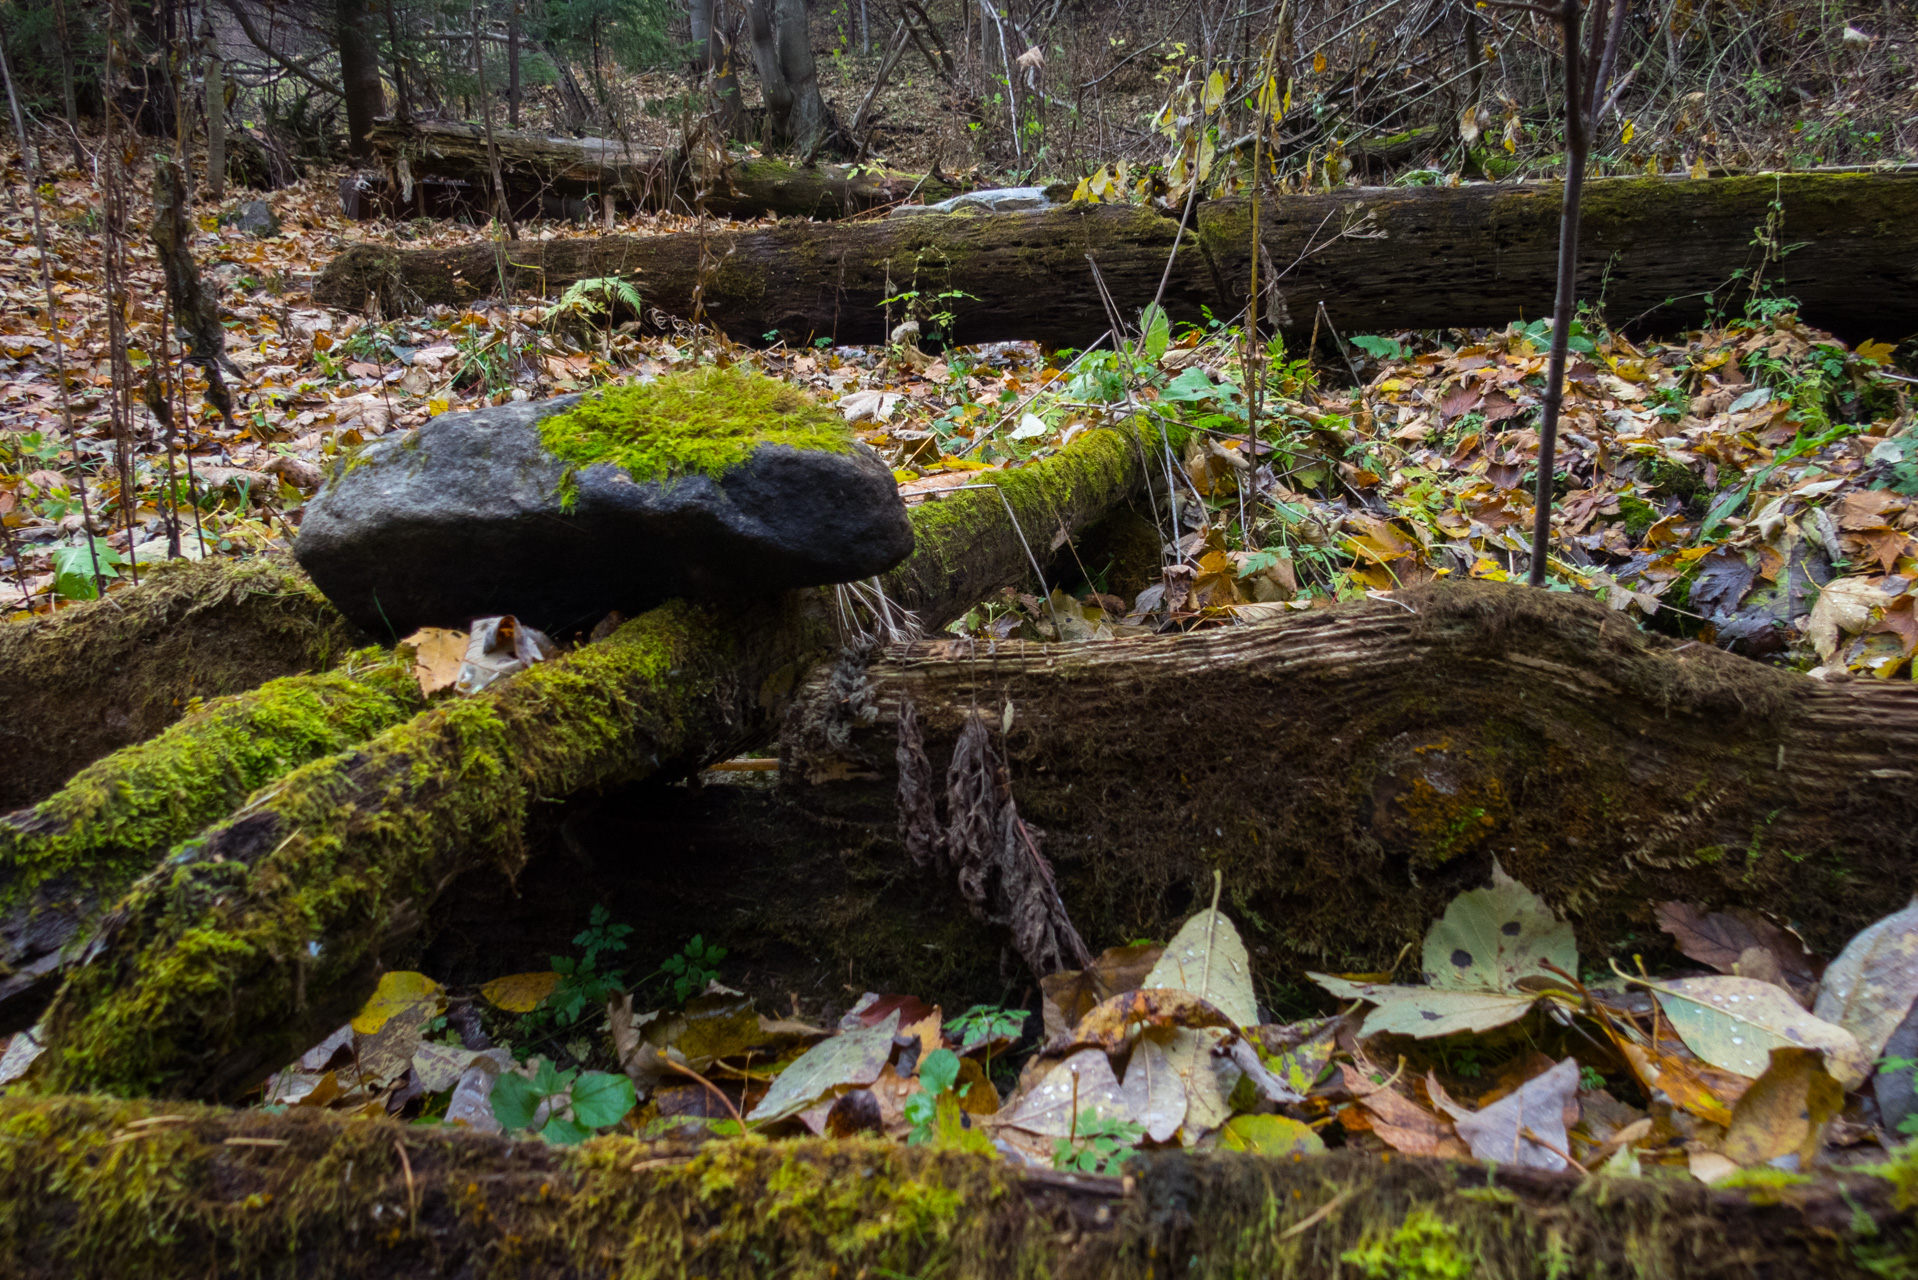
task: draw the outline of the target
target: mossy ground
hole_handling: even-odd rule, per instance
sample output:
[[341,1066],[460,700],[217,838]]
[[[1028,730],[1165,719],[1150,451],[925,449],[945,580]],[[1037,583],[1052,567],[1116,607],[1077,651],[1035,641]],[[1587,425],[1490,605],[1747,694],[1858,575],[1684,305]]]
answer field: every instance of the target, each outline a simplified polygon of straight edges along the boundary
[[875,1141],[720,1141],[695,1150],[608,1136],[571,1149],[297,1109],[282,1116],[80,1098],[0,1102],[0,1272],[23,1280],[218,1275],[315,1280],[458,1276],[489,1280],[547,1277],[663,1278],[1058,1277],[1064,1280],[1269,1276],[1298,1280],[1366,1275],[1402,1280],[1603,1276],[1626,1280],[1910,1275],[1911,1219],[1884,1181],[1869,1176],[1783,1189],[1761,1204],[1684,1179],[1586,1179],[1344,1151],[1304,1161],[1161,1152],[1131,1166],[1131,1179],[1035,1177],[999,1160]]
[[710,366],[663,376],[653,383],[613,386],[591,392],[573,409],[540,422],[541,443],[576,471],[599,464],[615,465],[640,482],[698,474],[716,477],[741,464],[757,449],[768,444],[839,453],[851,452],[855,437],[840,414],[785,383],[740,367]]

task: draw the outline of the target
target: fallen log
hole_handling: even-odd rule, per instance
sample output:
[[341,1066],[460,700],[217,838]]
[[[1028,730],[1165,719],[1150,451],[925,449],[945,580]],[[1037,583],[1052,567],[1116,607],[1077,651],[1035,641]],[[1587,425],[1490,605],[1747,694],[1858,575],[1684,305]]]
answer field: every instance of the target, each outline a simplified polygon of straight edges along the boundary
[[1688,1179],[1608,1178],[1339,1151],[1306,1160],[1173,1152],[1138,1157],[1123,1178],[1019,1168],[981,1156],[866,1140],[718,1141],[696,1148],[611,1136],[574,1148],[297,1109],[282,1115],[76,1098],[0,1102],[0,1270],[24,1280],[212,1273],[338,1280],[433,1276],[882,1276],[1154,1278],[1178,1275],[1281,1275],[1305,1279],[1362,1274],[1355,1250],[1384,1257],[1375,1275],[1618,1276],[1690,1280],[1901,1275],[1914,1243],[1909,1157],[1882,1176],[1850,1174],[1796,1184],[1718,1190]]
[[[886,299],[910,289],[952,311],[949,338],[965,344],[1016,338],[1083,347],[1105,331],[1109,321],[1086,262],[1092,257],[1122,314],[1134,315],[1156,295],[1178,228],[1176,220],[1143,207],[1080,204],[1033,212],[925,214],[858,224],[515,243],[502,259],[492,244],[418,251],[357,244],[331,260],[314,286],[316,301],[356,309],[372,299],[389,315],[496,295],[553,293],[582,278],[620,276],[634,280],[647,310],[687,319],[698,296],[705,319],[738,340],[874,342],[886,339]],[[1708,180],[1608,179],[1588,184],[1583,213],[1582,296],[1603,297],[1610,318],[1668,330],[1694,324],[1732,297],[1738,271],[1759,265],[1753,235],[1778,202],[1796,250],[1768,270],[1767,282],[1800,301],[1806,320],[1848,337],[1900,338],[1918,328],[1918,172],[1743,176]],[[1473,184],[1457,188],[1361,188],[1271,199],[1261,214],[1261,240],[1283,296],[1262,309],[1282,331],[1309,331],[1320,301],[1342,332],[1494,326],[1548,311],[1554,291],[1560,197],[1555,184]],[[1234,315],[1243,305],[1250,276],[1250,206],[1237,199],[1201,204],[1165,288],[1166,306],[1177,319]]]
[[846,725],[825,685],[803,690],[784,732],[782,783],[798,804],[836,822],[884,832],[897,822],[895,746],[900,699],[912,698],[937,777],[971,708],[1014,708],[1005,743],[1021,813],[1047,831],[1062,894],[1088,940],[1162,936],[1209,893],[1213,869],[1220,868],[1261,968],[1382,968],[1497,860],[1573,920],[1590,963],[1657,943],[1652,904],[1668,898],[1747,905],[1787,914],[1816,950],[1831,956],[1862,926],[1900,907],[1918,883],[1918,690],[1907,683],[1820,682],[1711,648],[1652,635],[1591,600],[1490,584],[1449,584],[1394,593],[1394,600],[1295,614],[1258,626],[1185,636],[1074,645],[932,643],[873,664],[861,692],[868,715]]
[[0,817],[0,1034],[24,1029],[36,1019],[61,977],[62,952],[137,878],[151,869],[170,848],[236,808],[252,792],[308,761],[351,747],[420,711],[425,703],[408,658],[375,648],[351,655],[330,671],[271,680],[258,688],[215,700],[144,742],[123,748],[84,768],[57,793],[31,807]]
[[0,801],[0,813],[43,799],[85,765],[117,749],[145,739],[185,714],[196,701],[251,688],[277,677],[326,667],[365,641],[286,558],[264,557],[248,560],[176,561],[146,569],[141,585],[49,615],[0,625]]
[[[804,164],[767,157],[728,160],[717,172],[698,172],[678,150],[644,147],[604,138],[572,138],[525,131],[493,130],[503,183],[518,216],[588,216],[587,202],[611,198],[622,208],[707,213],[728,217],[839,218],[908,200],[932,204],[961,190],[940,176],[904,173],[867,165]],[[430,179],[466,184],[483,216],[494,183],[487,134],[480,126],[455,121],[377,121],[367,138],[391,178],[381,201],[365,201],[363,217],[382,210],[401,216],[447,211],[425,208],[421,180]]]
[[[442,892],[460,877],[488,865],[514,871],[524,858],[526,825],[550,800],[654,775],[677,776],[771,737],[799,679],[836,646],[830,592],[812,591],[725,608],[674,602],[632,620],[606,639],[520,673],[472,697],[446,700],[354,749],[306,764],[163,862],[107,916],[45,1016],[46,1055],[35,1071],[48,1088],[219,1098],[241,1095],[351,1014],[371,991],[381,968],[410,945]],[[1082,527],[1133,492],[1146,473],[1140,440],[1125,430],[1087,433],[1047,461],[1006,473],[915,513],[915,553],[881,582],[888,596],[937,625],[993,588],[1024,578],[1028,539]]]
[[1589,601],[1501,586],[1465,584],[1378,601],[1292,615],[1253,627],[1098,644],[919,646],[856,671],[838,663],[803,687],[786,722],[778,774],[706,774],[703,788],[644,786],[575,799],[535,840],[516,884],[478,876],[450,894],[423,968],[452,983],[479,983],[562,954],[594,906],[633,928],[632,955],[674,955],[696,931],[730,949],[724,979],[769,1003],[843,1001],[845,988],[909,992],[949,1009],[1025,1000],[1004,936],[974,921],[954,885],[916,867],[901,840],[896,755],[899,700],[913,697],[937,784],[963,719],[975,707],[1009,728],[1003,739],[1021,815],[1038,828],[1072,921],[1092,948],[1166,936],[1210,899],[1215,867],[1271,1000],[1304,968],[1371,972],[1389,967],[1459,892],[1482,884],[1494,858],[1572,919],[1586,966],[1639,955],[1679,963],[1652,915],[1662,899],[1754,907],[1792,920],[1820,954],[1832,955],[1862,926],[1899,908],[1918,884],[1918,691],[1903,683],[1826,683],[1647,633]]

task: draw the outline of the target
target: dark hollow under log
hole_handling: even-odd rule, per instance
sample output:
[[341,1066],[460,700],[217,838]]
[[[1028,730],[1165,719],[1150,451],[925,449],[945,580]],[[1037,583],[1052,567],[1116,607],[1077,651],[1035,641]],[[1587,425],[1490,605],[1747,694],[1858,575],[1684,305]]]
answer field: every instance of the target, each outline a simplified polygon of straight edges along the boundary
[[[520,217],[549,213],[586,217],[588,200],[613,199],[620,208],[706,213],[739,219],[765,216],[834,219],[906,201],[938,202],[960,190],[939,175],[910,174],[869,166],[801,163],[768,157],[730,160],[722,166],[694,167],[679,151],[633,145],[607,138],[576,138],[498,129],[491,132],[507,194]],[[444,216],[447,210],[427,207],[424,180],[465,184],[481,217],[487,213],[493,173],[486,132],[480,126],[461,122],[385,120],[377,122],[367,137],[389,178],[379,199],[363,201],[363,217],[377,211]]]
[[20,808],[45,798],[82,767],[119,748],[144,740],[184,715],[196,701],[253,688],[273,678],[324,668],[366,641],[285,557],[264,557],[237,563],[226,559],[174,562],[144,570],[141,585],[50,615],[0,626],[0,813]]
[[1817,1280],[1906,1274],[1912,1260],[1911,1174],[1859,1175],[1749,1190],[1713,1189],[1688,1179],[1600,1178],[1342,1151],[1302,1160],[1172,1152],[1138,1158],[1123,1178],[1023,1169],[973,1155],[870,1141],[716,1141],[698,1149],[609,1136],[576,1149],[315,1112],[279,1115],[70,1097],[0,1104],[0,1272],[25,1280],[230,1274],[289,1280],[384,1280],[482,1276],[497,1280],[622,1276],[791,1277],[913,1276],[1126,1280],[1269,1275],[1305,1280],[1366,1274],[1347,1254],[1378,1248],[1381,1276],[1616,1277],[1626,1280]]
[[[1019,338],[1080,347],[1098,339],[1109,323],[1086,259],[1093,258],[1123,315],[1136,315],[1155,295],[1178,229],[1176,220],[1142,206],[1072,205],[1037,212],[923,214],[841,226],[797,225],[727,233],[555,240],[423,250],[359,244],[332,259],[315,285],[314,297],[327,305],[358,308],[372,300],[388,314],[500,295],[553,293],[582,278],[621,276],[632,279],[649,310],[689,319],[697,289],[705,318],[739,341],[884,340],[888,297],[910,289],[952,311],[951,339],[965,343]],[[1851,340],[1871,336],[1896,341],[1918,328],[1918,173],[1814,173],[1697,180],[1609,179],[1588,184],[1583,212],[1581,297],[1600,298],[1614,323],[1669,330],[1699,322],[1712,304],[1736,306],[1734,273],[1760,265],[1753,234],[1779,201],[1794,251],[1766,271],[1769,284],[1801,301],[1805,318]],[[1458,188],[1362,188],[1272,199],[1261,213],[1261,242],[1281,279],[1262,311],[1281,330],[1308,332],[1320,302],[1343,333],[1499,325],[1548,312],[1554,295],[1560,192],[1556,184],[1473,184]],[[1178,319],[1234,315],[1245,303],[1251,255],[1249,204],[1241,199],[1201,204],[1167,284],[1166,307]]]

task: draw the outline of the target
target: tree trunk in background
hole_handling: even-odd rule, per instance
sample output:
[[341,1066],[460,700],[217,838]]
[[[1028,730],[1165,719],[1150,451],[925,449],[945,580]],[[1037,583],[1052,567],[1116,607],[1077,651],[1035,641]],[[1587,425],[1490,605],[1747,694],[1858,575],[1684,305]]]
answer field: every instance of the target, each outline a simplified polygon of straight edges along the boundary
[[508,126],[516,130],[520,123],[521,92],[520,41],[520,0],[507,0],[508,84]]
[[810,154],[829,126],[828,113],[817,84],[805,0],[746,0],[750,39],[768,113],[769,143],[789,147]]
[[224,66],[210,22],[205,29],[206,56],[204,82],[207,128],[206,180],[208,197],[215,202],[223,199],[226,179],[226,115]]
[[[737,340],[756,343],[770,330],[795,343],[827,335],[842,343],[886,340],[883,299],[907,287],[927,296],[947,289],[958,343],[1029,339],[1082,348],[1110,324],[1086,263],[1093,256],[1123,316],[1135,318],[1160,287],[1178,220],[1143,206],[1079,204],[1033,212],[916,214],[841,226],[796,225],[719,234],[553,240],[516,246],[505,267],[515,292],[558,292],[582,277],[632,276],[650,308],[686,319],[701,288],[705,317]],[[1847,339],[1897,339],[1918,328],[1918,174],[1769,174],[1710,180],[1610,179],[1589,183],[1584,213],[1583,287],[1596,297],[1602,280],[1613,323],[1668,333],[1702,321],[1710,290],[1728,307],[1724,282],[1752,259],[1751,236],[1777,198],[1799,246],[1767,280],[1801,301],[1804,318]],[[1261,213],[1261,243],[1281,273],[1271,327],[1305,338],[1320,300],[1342,333],[1495,326],[1548,311],[1554,296],[1560,194],[1554,184],[1474,184],[1458,188],[1357,188],[1271,200]],[[437,304],[464,305],[499,292],[491,246],[407,251],[370,244],[351,248],[330,262],[313,289],[322,304],[357,309],[375,292],[389,316]],[[1233,315],[1244,305],[1250,264],[1250,209],[1244,200],[1200,203],[1165,290],[1165,308],[1176,321]],[[722,265],[700,278],[704,251]]]
[[703,84],[710,75],[717,125],[725,138],[737,136],[744,114],[733,49],[723,30],[715,21],[716,0],[691,0],[690,17],[694,72]]
[[376,46],[371,32],[369,0],[336,0],[336,20],[339,55],[350,146],[354,156],[365,159],[372,155],[366,138],[375,119],[386,112]]

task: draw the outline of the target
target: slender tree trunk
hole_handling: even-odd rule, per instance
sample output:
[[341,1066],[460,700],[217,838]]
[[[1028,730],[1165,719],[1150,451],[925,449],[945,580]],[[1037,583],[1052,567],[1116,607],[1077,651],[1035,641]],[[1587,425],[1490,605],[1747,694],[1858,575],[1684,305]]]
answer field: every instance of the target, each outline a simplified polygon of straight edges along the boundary
[[370,31],[368,0],[336,0],[336,26],[350,146],[355,157],[364,161],[372,156],[366,138],[375,118],[385,113],[384,91],[380,76],[377,47]]
[[216,34],[209,20],[204,29],[206,56],[204,83],[207,137],[206,180],[208,197],[215,202],[223,199],[226,173],[226,115],[224,69]]
[[87,169],[78,131],[78,112],[71,39],[66,16],[65,0],[53,0],[56,37],[60,47],[60,66],[63,102],[75,168],[82,173]]
[[520,45],[520,0],[507,0],[508,88],[508,108],[509,126],[515,130],[520,127],[521,89]]
[[716,0],[692,0],[689,12],[691,25],[694,73],[705,83],[709,76],[718,125],[726,137],[736,136],[744,113],[733,49],[723,30],[715,21]]
[[817,84],[805,0],[748,0],[749,31],[768,114],[769,142],[810,153],[823,136],[829,124],[828,113]]

